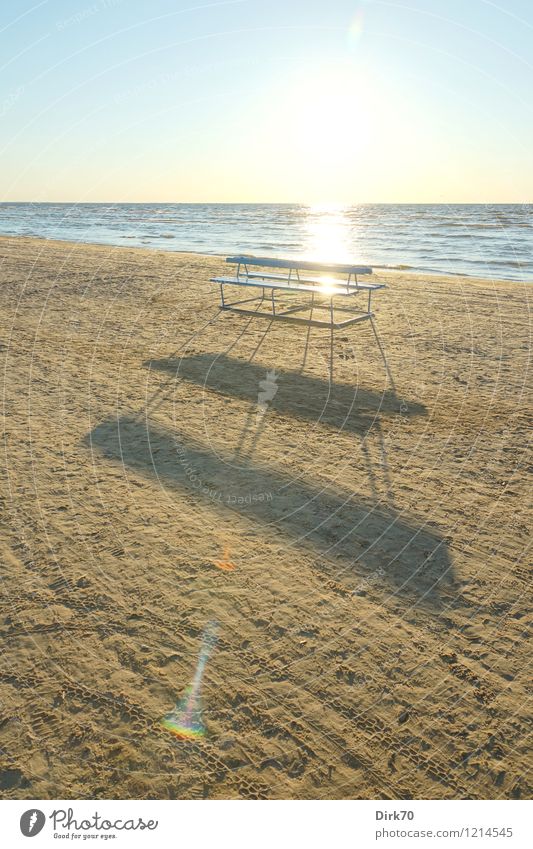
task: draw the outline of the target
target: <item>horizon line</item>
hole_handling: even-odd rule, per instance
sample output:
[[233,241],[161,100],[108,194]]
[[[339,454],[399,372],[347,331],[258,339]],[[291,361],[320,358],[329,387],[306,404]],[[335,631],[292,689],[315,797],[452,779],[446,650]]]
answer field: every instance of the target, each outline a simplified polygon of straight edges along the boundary
[[152,200],[142,201],[123,201],[109,200],[87,201],[63,200],[0,200],[0,205],[15,204],[24,204],[93,205],[176,205],[180,204],[187,205],[200,205],[281,206],[334,207],[399,205],[420,206],[436,205],[443,206],[527,206],[532,205],[533,201],[385,201],[329,202],[277,201],[169,201]]

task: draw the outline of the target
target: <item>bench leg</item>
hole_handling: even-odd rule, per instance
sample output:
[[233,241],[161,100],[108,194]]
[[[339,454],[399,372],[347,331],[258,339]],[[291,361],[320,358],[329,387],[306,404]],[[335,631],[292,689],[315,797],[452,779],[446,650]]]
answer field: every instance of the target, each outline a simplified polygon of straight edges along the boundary
[[334,382],[333,381],[333,369],[334,347],[334,319],[333,304],[333,300],[331,297],[330,302],[330,321],[331,327],[330,350],[330,383]]
[[[306,364],[309,346],[311,327],[309,323],[307,330],[303,361],[300,371],[301,374],[304,369]],[[311,295],[310,312],[310,320],[312,320],[314,305],[314,298],[315,294],[314,291]]]
[[396,388],[395,383],[386,358],[385,352],[376,329],[373,317],[370,318],[370,323],[378,346],[384,363],[386,372],[391,386],[394,393],[396,396]]

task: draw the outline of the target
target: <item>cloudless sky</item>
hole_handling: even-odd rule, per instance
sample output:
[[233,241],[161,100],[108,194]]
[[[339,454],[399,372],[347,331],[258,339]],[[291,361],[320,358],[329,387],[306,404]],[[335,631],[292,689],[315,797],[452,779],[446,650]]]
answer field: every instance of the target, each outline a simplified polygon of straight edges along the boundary
[[533,198],[533,3],[529,0],[232,0],[223,3],[192,0],[20,0],[0,5],[0,199],[5,200],[61,201],[388,202],[531,202]]

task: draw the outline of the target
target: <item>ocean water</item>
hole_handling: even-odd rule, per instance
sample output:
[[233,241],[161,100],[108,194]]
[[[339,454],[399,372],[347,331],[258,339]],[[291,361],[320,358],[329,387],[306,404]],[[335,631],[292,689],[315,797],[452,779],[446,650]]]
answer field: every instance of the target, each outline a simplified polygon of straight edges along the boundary
[[215,254],[254,253],[259,255],[297,257],[323,261],[365,263],[373,266],[511,280],[533,280],[533,218],[531,205],[427,205],[391,204],[327,207],[284,204],[96,204],[0,203],[0,234],[33,236],[79,242]]

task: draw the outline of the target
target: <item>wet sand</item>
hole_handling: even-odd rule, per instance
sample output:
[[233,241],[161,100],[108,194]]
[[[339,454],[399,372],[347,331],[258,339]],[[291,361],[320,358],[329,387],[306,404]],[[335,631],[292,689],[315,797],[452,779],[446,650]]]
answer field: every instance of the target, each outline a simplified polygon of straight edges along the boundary
[[[0,238],[0,338],[3,362],[3,409],[0,715],[0,790],[5,798],[526,798],[529,655],[527,436],[527,366],[530,350],[527,284],[396,273],[375,275],[389,287],[375,296],[377,323],[396,390],[391,385],[368,323],[347,329],[336,336],[333,384],[329,379],[327,331],[251,319],[218,312],[218,292],[208,278],[225,267],[214,257],[13,238]],[[206,735],[195,740],[180,740],[160,723],[192,681],[207,623],[217,622],[218,642],[207,660],[201,694]]]

